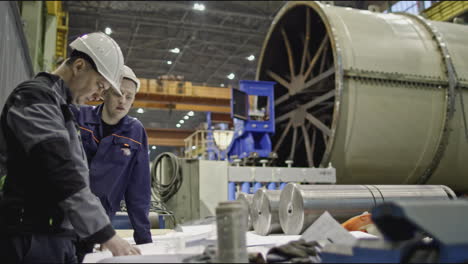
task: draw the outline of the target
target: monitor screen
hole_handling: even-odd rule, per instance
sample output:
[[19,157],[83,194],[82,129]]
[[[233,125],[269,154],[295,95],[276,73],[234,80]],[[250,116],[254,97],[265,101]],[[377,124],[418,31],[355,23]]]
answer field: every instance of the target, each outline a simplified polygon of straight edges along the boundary
[[248,119],[248,98],[246,93],[237,89],[232,89],[232,107],[231,112],[232,110],[232,116],[239,119],[246,120]]

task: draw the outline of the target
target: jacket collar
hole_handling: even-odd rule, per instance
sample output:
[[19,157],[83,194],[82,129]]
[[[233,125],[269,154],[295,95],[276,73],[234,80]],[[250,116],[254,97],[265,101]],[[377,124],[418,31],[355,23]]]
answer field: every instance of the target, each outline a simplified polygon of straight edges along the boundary
[[71,92],[69,88],[61,78],[57,75],[45,72],[40,72],[34,77],[44,79],[49,82],[50,85],[53,85],[54,90],[68,103],[66,104],[71,104],[72,102],[72,96]]
[[[104,105],[104,103],[101,104],[93,108],[93,114],[91,117],[87,118],[86,123],[98,125],[102,125],[103,121],[101,118],[102,114],[102,110]],[[118,125],[120,131],[121,130],[125,131],[129,129],[130,125],[133,120],[133,118],[131,118],[127,115],[126,115],[119,121]]]

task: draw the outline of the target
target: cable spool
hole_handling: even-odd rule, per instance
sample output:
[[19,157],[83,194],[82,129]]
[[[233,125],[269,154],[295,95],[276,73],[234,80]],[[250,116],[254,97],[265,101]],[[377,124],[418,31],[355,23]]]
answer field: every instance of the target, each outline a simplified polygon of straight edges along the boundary
[[252,221],[255,233],[266,236],[272,233],[279,233],[282,231],[279,219],[278,211],[280,200],[281,190],[268,190],[264,188],[260,188],[253,196],[252,209]]
[[[151,170],[151,177],[152,195],[155,200],[160,200],[165,203],[179,190],[183,180],[179,163],[177,156],[172,153],[168,152],[164,152],[157,156],[153,163]],[[168,158],[171,165],[169,171],[171,171],[168,183],[163,183],[163,177],[166,176],[162,171],[163,167],[161,164],[164,158]],[[159,173],[157,172],[159,167]]]
[[243,203],[247,208],[248,212],[247,219],[248,219],[247,226],[247,230],[252,230],[253,228],[252,218],[251,213],[252,215],[252,210],[253,194],[249,194],[241,192],[240,192],[237,198],[237,200]]
[[442,185],[301,185],[293,183],[289,183],[283,190],[280,197],[279,208],[279,218],[281,227],[284,232],[289,235],[296,235],[300,234],[308,227],[322,214],[327,211],[338,221],[344,221],[354,216],[366,211],[370,211],[375,205],[380,204],[386,201],[403,200],[443,200],[456,199],[456,196],[450,188]]
[[217,238],[218,243],[217,256],[217,262],[222,263],[248,263],[248,258],[246,245],[247,215],[245,214],[246,208],[242,202],[238,201],[227,201],[218,204],[216,208]]

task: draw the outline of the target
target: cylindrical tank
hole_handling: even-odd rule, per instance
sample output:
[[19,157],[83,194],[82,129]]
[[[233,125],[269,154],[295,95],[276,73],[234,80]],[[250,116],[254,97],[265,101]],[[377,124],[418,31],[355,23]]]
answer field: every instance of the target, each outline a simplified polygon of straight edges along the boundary
[[268,235],[272,233],[281,233],[282,231],[280,224],[279,218],[278,211],[280,200],[280,195],[282,191],[278,190],[268,190],[264,188],[260,188],[253,196],[251,220],[253,224],[254,232],[261,235]]
[[337,221],[344,221],[352,217],[371,210],[375,205],[388,201],[403,200],[448,200],[457,198],[451,189],[446,186],[440,185],[302,185],[294,183],[289,183],[283,190],[280,197],[279,208],[278,210],[281,227],[285,234],[294,235],[300,234],[327,210]]
[[468,28],[464,25],[431,21],[415,15],[400,13],[386,14],[327,5],[312,1],[287,2],[277,14],[268,32],[259,58],[256,80],[276,81],[275,98],[276,133],[273,139],[273,150],[278,153],[280,163],[291,158],[296,166],[327,166],[330,162],[337,170],[337,184],[444,184],[456,191],[468,191],[468,164],[465,160],[468,155],[467,128],[464,124],[464,105],[468,106]]
[[247,230],[252,230],[253,228],[252,220],[251,218],[252,210],[252,206],[253,198],[254,194],[249,194],[242,192],[241,191],[238,195],[237,200],[243,203],[247,208],[248,213],[247,217],[248,221],[247,226]]

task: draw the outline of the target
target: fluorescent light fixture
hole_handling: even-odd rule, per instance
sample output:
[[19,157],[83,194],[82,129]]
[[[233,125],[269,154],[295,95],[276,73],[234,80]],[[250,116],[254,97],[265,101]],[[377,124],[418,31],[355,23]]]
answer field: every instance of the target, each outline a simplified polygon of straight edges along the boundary
[[112,29],[110,27],[106,27],[105,30],[105,34],[109,35],[112,34]]
[[182,126],[180,124],[176,124],[176,127],[180,128]]
[[137,111],[137,113],[142,114],[144,113],[144,109],[142,108],[138,108]]
[[204,4],[195,3],[193,7],[194,10],[203,11],[205,10],[205,8]]
[[152,146],[152,149],[155,150],[156,148],[156,146]]
[[179,120],[179,123],[182,124],[186,121],[183,120]]
[[172,63],[172,61],[167,61],[167,64],[171,65]]
[[235,78],[235,74],[233,73],[231,73],[226,77],[231,80]]
[[189,119],[189,116],[185,115],[187,116],[184,116],[184,119],[187,120]]
[[187,115],[190,116],[194,116],[194,112],[192,111],[190,111],[190,113],[189,111]]
[[171,49],[170,52],[175,53],[176,53],[176,54],[180,52],[180,49],[176,47],[176,48]]
[[247,60],[251,61],[255,60],[255,56],[253,55],[251,55],[247,57]]

